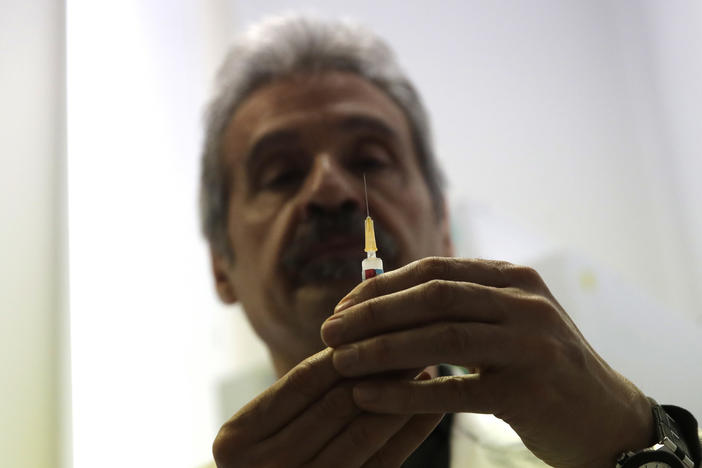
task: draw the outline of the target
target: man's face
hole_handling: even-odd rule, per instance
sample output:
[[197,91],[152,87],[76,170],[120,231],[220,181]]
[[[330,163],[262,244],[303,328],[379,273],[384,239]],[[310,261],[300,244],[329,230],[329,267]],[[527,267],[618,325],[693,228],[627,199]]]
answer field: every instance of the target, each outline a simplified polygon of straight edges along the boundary
[[250,321],[273,355],[284,356],[292,364],[323,348],[318,328],[338,301],[361,280],[360,264],[364,257],[363,224],[365,212],[363,173],[367,180],[368,205],[376,227],[379,254],[387,271],[426,256],[450,254],[446,222],[438,222],[427,186],[421,172],[413,146],[408,122],[399,107],[377,87],[355,74],[339,72],[300,75],[273,82],[256,90],[240,105],[224,133],[222,144],[224,157],[231,175],[228,221],[228,235],[234,254],[232,263],[216,256],[214,261],[218,290],[228,302],[241,301]]

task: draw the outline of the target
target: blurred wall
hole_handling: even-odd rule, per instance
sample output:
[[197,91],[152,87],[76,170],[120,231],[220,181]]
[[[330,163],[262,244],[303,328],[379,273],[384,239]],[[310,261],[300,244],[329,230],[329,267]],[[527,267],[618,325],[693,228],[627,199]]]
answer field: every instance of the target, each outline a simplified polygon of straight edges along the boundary
[[219,307],[210,275],[208,253],[199,232],[197,208],[198,158],[201,135],[201,115],[208,85],[227,41],[220,35],[230,16],[218,1],[129,0],[100,3],[92,0],[67,0],[67,159],[69,227],[74,468],[93,468],[97,459],[101,468],[144,467],[190,468],[211,457],[211,444],[219,424],[213,419],[211,381],[220,364],[211,352],[220,331],[212,319]]
[[62,425],[61,409],[68,399],[58,370],[66,365],[65,323],[61,318],[65,270],[60,248],[65,241],[64,230],[63,176],[64,164],[64,10],[62,1],[41,0],[26,2],[2,0],[0,6],[0,372],[0,465],[7,467],[47,468],[59,466],[68,460],[68,452],[64,450],[67,432]]

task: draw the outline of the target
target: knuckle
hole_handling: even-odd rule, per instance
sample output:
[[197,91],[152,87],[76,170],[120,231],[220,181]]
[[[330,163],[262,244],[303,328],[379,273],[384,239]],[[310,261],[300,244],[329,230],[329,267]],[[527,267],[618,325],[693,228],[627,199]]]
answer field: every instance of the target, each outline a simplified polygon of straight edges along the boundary
[[358,318],[365,324],[378,324],[382,322],[383,315],[379,310],[379,301],[376,299],[372,299],[363,303],[363,307],[362,312]]
[[554,308],[550,301],[545,297],[541,295],[524,291],[520,289],[516,289],[510,293],[510,304],[525,313],[527,317],[530,321],[546,318],[551,314]]
[[541,323],[552,324],[560,321],[560,317],[557,310],[549,299],[539,294],[531,294],[526,297],[527,308],[530,314]]
[[385,294],[385,292],[388,288],[387,289],[388,276],[384,275],[380,275],[372,278],[369,282],[372,289],[372,297],[379,297]]
[[539,287],[543,285],[543,282],[538,272],[533,268],[528,266],[516,265],[510,264],[510,265],[502,267],[504,273],[514,283],[532,287]]
[[498,269],[507,269],[516,265],[512,263],[507,261],[499,260],[485,259],[487,260],[480,260],[487,264],[492,266]]
[[443,280],[433,279],[424,284],[424,291],[423,296],[425,303],[429,306],[444,308],[448,307],[452,302],[453,291],[448,282]]
[[498,278],[499,286],[504,287],[509,286],[511,281],[509,273],[515,265],[509,262],[498,260],[479,260],[480,262],[485,264],[487,267],[492,268]]
[[485,304],[489,309],[495,318],[501,319],[508,315],[512,306],[513,294],[513,290],[508,287],[496,289],[479,285],[472,285],[464,285],[465,288],[470,291],[470,294],[474,295],[478,304]]
[[540,294],[528,294],[524,296],[528,302],[533,309],[539,311],[537,310],[543,311],[552,308],[551,303],[547,298]]
[[448,259],[443,257],[428,257],[419,261],[416,268],[419,277],[425,280],[438,279],[442,279],[447,277],[449,266]]

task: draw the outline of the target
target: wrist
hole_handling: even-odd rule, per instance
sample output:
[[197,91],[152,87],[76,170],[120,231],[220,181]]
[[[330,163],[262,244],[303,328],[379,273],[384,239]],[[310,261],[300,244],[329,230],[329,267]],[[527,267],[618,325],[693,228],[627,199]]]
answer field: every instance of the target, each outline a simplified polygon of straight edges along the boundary
[[641,450],[654,444],[656,437],[655,421],[653,417],[651,401],[644,395],[637,388],[627,403],[621,403],[617,418],[606,423],[610,431],[602,431],[601,442],[606,442],[600,446],[604,449],[601,457],[587,462],[581,468],[590,467],[614,468],[621,454],[628,451]]
[[615,460],[626,450],[640,450],[649,447],[655,443],[657,434],[652,409],[654,402],[639,392],[640,397],[636,399],[636,403],[632,403],[632,417],[628,425],[621,428],[621,442],[613,455]]

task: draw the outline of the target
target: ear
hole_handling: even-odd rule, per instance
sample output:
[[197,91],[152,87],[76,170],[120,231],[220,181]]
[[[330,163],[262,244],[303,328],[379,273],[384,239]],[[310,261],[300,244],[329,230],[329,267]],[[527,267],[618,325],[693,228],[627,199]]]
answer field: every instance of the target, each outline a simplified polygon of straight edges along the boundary
[[443,198],[442,203],[442,216],[440,222],[440,226],[442,238],[441,240],[443,255],[450,257],[454,257],[455,250],[451,235],[451,223],[448,205],[446,198]]
[[230,270],[231,268],[231,261],[210,249],[211,261],[216,290],[220,300],[226,304],[232,304],[237,302],[237,296],[232,283]]

